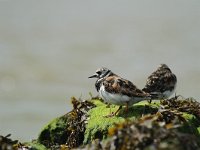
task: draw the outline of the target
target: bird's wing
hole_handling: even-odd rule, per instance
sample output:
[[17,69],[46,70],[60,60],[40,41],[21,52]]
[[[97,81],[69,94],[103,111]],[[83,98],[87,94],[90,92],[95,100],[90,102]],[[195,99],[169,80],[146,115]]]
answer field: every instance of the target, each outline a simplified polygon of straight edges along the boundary
[[107,78],[106,78],[103,83],[104,87],[105,85],[105,90],[111,93],[118,93],[129,96],[130,97],[149,97],[149,94],[148,94],[143,91],[139,89],[131,82],[125,79],[121,78],[117,76],[111,76]]
[[177,80],[175,75],[173,73],[169,72],[155,72],[153,73],[148,77],[145,87],[144,86],[143,91],[148,92],[164,92],[164,91],[173,89],[175,84]]

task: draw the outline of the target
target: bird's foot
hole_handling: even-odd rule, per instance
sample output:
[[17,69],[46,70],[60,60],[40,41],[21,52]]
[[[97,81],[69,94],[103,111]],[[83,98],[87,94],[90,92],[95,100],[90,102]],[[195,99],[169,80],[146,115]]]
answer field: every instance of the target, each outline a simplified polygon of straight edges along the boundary
[[114,117],[116,114],[113,112],[109,114],[102,117],[109,118]]
[[151,104],[152,100],[152,99],[146,101],[150,104]]

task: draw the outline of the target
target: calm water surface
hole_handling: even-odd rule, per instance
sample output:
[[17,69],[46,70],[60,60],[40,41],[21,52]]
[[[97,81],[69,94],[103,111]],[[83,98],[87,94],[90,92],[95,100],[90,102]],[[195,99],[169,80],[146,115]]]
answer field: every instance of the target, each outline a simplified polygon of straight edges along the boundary
[[154,0],[143,3],[142,1],[116,1],[114,5],[113,2],[103,1],[99,2],[87,1],[77,3],[72,1],[64,2],[41,2],[39,4],[33,1],[16,2],[4,1],[0,1],[0,93],[0,134],[5,135],[11,133],[13,138],[19,139],[23,141],[27,141],[36,138],[41,128],[53,118],[68,112],[73,107],[70,103],[70,96],[80,97],[84,99],[89,98],[89,92],[97,94],[94,88],[94,80],[89,80],[87,77],[93,74],[98,67],[106,66],[123,77],[132,81],[140,88],[144,86],[147,76],[161,63],[165,63],[169,65],[178,78],[178,84],[176,92],[186,97],[193,97],[200,100],[199,88],[200,89],[200,23],[200,2],[196,1],[173,1],[163,2]]

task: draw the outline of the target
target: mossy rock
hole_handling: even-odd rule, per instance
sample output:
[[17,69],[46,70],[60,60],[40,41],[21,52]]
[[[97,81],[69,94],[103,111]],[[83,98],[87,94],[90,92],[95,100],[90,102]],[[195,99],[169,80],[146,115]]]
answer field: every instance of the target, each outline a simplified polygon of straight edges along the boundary
[[160,104],[156,103],[148,104],[148,102],[142,102],[138,103],[133,106],[129,108],[128,112],[125,112],[124,108],[122,108],[122,109],[117,116],[109,117],[105,117],[107,116],[118,109],[119,106],[112,105],[111,104],[109,108],[108,105],[105,104],[98,100],[93,100],[93,103],[97,106],[88,112],[89,118],[88,122],[86,126],[86,129],[83,143],[86,144],[90,142],[95,139],[101,139],[99,140],[106,139],[107,137],[109,128],[111,128],[117,123],[123,122],[127,119],[132,120],[134,120],[140,117],[145,114],[149,114],[157,112],[158,108],[156,107]]
[[91,102],[87,101],[82,102],[77,100],[73,97],[72,100],[72,104],[73,102],[74,109],[68,113],[60,117],[56,118],[49,123],[43,128],[38,137],[37,142],[42,144],[49,148],[56,147],[54,146],[59,145],[66,144],[69,148],[73,147],[77,147],[83,143],[84,137],[85,128],[85,124],[87,117],[87,111],[96,106]]
[[48,148],[52,147],[52,146],[65,144],[69,147],[76,147],[81,145],[86,144],[97,138],[100,139],[106,139],[108,134],[108,129],[112,127],[116,123],[122,122],[126,120],[126,118],[133,119],[140,117],[142,114],[153,113],[157,111],[156,107],[158,104],[153,103],[150,105],[146,102],[142,102],[137,104],[129,109],[128,113],[124,114],[124,110],[122,109],[117,116],[107,118],[104,116],[109,115],[110,111],[114,111],[119,108],[117,106],[111,105],[110,108],[105,104],[98,99],[93,99],[89,101],[83,102],[79,102],[73,98],[73,101],[76,101],[73,110],[66,114],[60,117],[54,119],[43,128],[38,137],[37,142],[44,145]]
[[[107,139],[112,139],[112,135],[110,134],[113,128],[118,127],[123,123],[123,127],[126,127],[126,122],[136,122],[142,118],[149,115],[152,117],[159,115],[159,112],[162,117],[161,124],[164,122],[165,126],[161,127],[161,132],[163,127],[166,132],[168,132],[168,128],[175,128],[178,126],[175,133],[179,134],[179,132],[184,134],[193,135],[196,137],[197,144],[199,144],[200,130],[200,125],[199,118],[197,110],[198,106],[193,112],[189,109],[182,109],[182,100],[179,107],[176,104],[176,107],[169,105],[167,100],[161,101],[154,101],[150,104],[146,101],[140,102],[134,105],[129,108],[128,112],[125,111],[125,108],[122,108],[119,113],[115,116],[111,117],[104,117],[112,112],[116,111],[119,106],[111,105],[109,107],[98,99],[92,99],[88,101],[83,102],[79,101],[74,98],[73,101],[74,109],[70,112],[62,116],[55,119],[45,126],[39,135],[37,142],[44,145],[48,148],[53,148],[60,146],[61,149],[76,148],[82,145],[82,146],[97,140],[102,141],[102,140],[107,141]],[[166,138],[167,143],[170,143],[170,138]],[[179,141],[173,144],[175,145],[180,144]],[[152,129],[151,132],[157,131]],[[184,102],[184,108],[185,108],[185,99]],[[176,118],[179,122],[177,124]],[[151,125],[154,126],[154,124]]]
[[[23,143],[23,146],[25,150],[26,148],[32,150],[48,150],[47,147],[42,144],[41,144],[36,141],[31,142]],[[21,149],[23,149],[22,147]]]
[[[185,100],[178,100],[178,102],[171,101],[176,105],[175,109],[173,106],[165,105],[165,102],[171,100],[165,100],[161,102],[161,105],[157,100],[154,104],[149,104],[145,102],[141,102],[136,104],[131,107],[129,113],[123,113],[123,109],[116,117],[108,118],[103,117],[110,112],[105,105],[100,102],[94,102],[97,106],[97,107],[89,111],[90,119],[87,125],[85,134],[84,143],[91,143],[82,149],[92,149],[131,149],[174,149],[181,150],[196,149],[200,149],[200,132],[199,107],[193,108],[193,102]],[[113,106],[111,111],[115,111],[117,108]],[[181,104],[178,107],[177,103]]]
[[38,142],[43,144],[48,147],[51,145],[59,144],[63,144],[66,143],[67,137],[69,136],[67,130],[66,130],[68,122],[68,118],[67,115],[66,115],[56,118],[49,123],[44,127],[39,135],[38,140]]
[[177,97],[166,100],[158,100],[154,101],[150,104],[146,101],[140,102],[129,107],[128,111],[126,111],[125,107],[121,109],[117,115],[112,117],[105,117],[112,112],[115,112],[120,106],[111,105],[109,106],[98,99],[93,99],[85,101],[78,100],[72,97],[73,110],[64,115],[54,119],[43,128],[39,135],[38,139],[32,142],[26,143],[21,143],[16,140],[9,139],[10,135],[4,136],[0,136],[0,148],[5,147],[13,147],[13,149],[31,149],[35,150],[58,149],[62,149],[62,150],[74,148],[82,149],[146,149],[144,150],[153,149],[174,149],[181,150],[200,149],[200,103],[192,99],[178,99]]

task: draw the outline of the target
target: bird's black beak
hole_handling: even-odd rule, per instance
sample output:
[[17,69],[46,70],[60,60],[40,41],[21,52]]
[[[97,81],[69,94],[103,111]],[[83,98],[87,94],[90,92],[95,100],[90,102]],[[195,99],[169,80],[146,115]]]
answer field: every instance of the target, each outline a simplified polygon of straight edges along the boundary
[[93,75],[87,78],[98,78],[98,76],[99,75],[95,74]]

